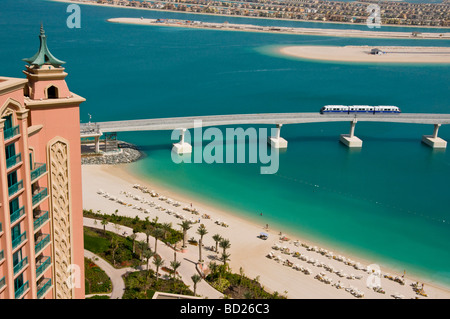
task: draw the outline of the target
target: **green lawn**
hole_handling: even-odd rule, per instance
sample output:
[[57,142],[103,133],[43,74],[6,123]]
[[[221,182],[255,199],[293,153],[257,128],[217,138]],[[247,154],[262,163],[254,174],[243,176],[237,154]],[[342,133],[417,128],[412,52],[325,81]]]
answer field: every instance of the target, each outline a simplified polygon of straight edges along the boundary
[[[133,253],[133,241],[128,237],[123,237],[111,232],[105,232],[101,229],[97,229],[88,227],[84,227],[84,247],[107,261],[116,268],[132,267],[142,265],[139,254],[141,249],[135,244],[135,253]],[[116,248],[114,244],[115,241],[118,245]]]
[[85,227],[84,228],[84,248],[96,254],[102,253],[108,250],[110,245],[110,242],[105,238],[100,237],[97,232],[93,231],[91,228]]

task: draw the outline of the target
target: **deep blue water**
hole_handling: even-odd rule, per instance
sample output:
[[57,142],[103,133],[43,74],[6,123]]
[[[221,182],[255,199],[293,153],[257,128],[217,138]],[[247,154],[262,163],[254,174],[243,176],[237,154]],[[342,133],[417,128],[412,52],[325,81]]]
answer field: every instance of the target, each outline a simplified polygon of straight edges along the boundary
[[[405,112],[449,113],[450,65],[378,65],[303,61],[279,57],[274,51],[279,46],[301,44],[328,45],[404,45],[449,46],[449,41],[419,40],[356,39],[138,26],[106,23],[106,19],[113,17],[169,18],[301,26],[352,28],[363,28],[355,26],[222,17],[82,6],[81,29],[66,28],[67,4],[32,0],[3,0],[0,4],[1,75],[23,77],[24,62],[20,59],[32,56],[37,51],[40,22],[44,23],[50,49],[56,57],[66,61],[67,81],[71,90],[88,99],[80,108],[82,122],[88,120],[88,114],[93,115],[93,121],[219,114],[281,112],[316,112],[325,104],[346,104],[397,105]],[[260,164],[174,164],[170,156],[170,132],[121,133],[119,137],[142,147],[148,156],[133,168],[166,185],[233,209],[241,214],[283,231],[312,237],[345,251],[356,251],[383,265],[389,265],[408,272],[423,273],[429,278],[450,284],[450,199],[449,195],[450,160],[449,151],[434,151],[421,144],[421,135],[432,133],[432,125],[373,123],[357,123],[355,134],[365,142],[361,151],[349,150],[338,142],[339,134],[348,133],[349,123],[284,125],[281,134],[289,143],[288,149],[280,154],[280,168],[275,175],[259,175]],[[440,137],[450,141],[450,129],[444,125],[439,132]],[[403,29],[391,27],[395,32]]]

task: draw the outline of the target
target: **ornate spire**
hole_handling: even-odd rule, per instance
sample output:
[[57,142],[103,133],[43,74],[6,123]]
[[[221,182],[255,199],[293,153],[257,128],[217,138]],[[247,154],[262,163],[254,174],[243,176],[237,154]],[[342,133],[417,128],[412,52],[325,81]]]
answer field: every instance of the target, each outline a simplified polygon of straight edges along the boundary
[[59,67],[63,64],[65,63],[65,62],[58,59],[53,56],[50,52],[47,46],[47,44],[45,32],[42,24],[41,22],[40,35],[39,34],[40,42],[40,47],[37,53],[32,57],[27,59],[23,59],[23,60],[31,65],[35,65],[40,67],[45,64],[51,65],[55,67]]

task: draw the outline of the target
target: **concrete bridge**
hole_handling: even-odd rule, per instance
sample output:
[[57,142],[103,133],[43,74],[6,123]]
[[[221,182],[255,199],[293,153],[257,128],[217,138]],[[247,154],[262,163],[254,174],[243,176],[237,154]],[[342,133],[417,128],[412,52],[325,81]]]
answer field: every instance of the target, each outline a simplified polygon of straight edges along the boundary
[[197,127],[252,125],[276,125],[277,129],[276,136],[269,137],[268,143],[275,148],[287,148],[287,141],[280,136],[281,125],[308,123],[331,122],[350,122],[350,134],[340,134],[340,141],[348,147],[362,147],[362,141],[354,135],[356,122],[387,122],[421,124],[429,124],[434,125],[433,135],[423,135],[422,142],[434,148],[446,148],[446,141],[438,137],[439,126],[450,123],[450,114],[416,113],[384,114],[360,113],[341,114],[299,113],[262,113],[260,114],[244,114],[200,116],[165,118],[86,123],[80,123],[81,137],[95,137],[96,152],[99,152],[99,138],[103,133],[133,131],[166,130],[180,130],[180,142],[174,144],[174,150],[178,153],[189,153],[193,150],[190,145],[184,141],[185,130]]

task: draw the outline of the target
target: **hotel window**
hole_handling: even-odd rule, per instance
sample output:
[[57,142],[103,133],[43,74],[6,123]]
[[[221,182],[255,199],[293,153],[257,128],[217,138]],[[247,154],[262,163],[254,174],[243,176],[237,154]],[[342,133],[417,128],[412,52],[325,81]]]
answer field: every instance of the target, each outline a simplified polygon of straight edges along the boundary
[[30,166],[30,170],[33,170],[33,152],[31,149],[29,155]]
[[19,249],[18,251],[13,254],[13,267],[17,265],[22,259],[22,252],[21,250],[23,249]]
[[7,175],[8,185],[8,187],[12,187],[11,186],[16,184],[17,182],[17,171],[16,173],[15,171]]
[[12,240],[13,241],[21,235],[21,231],[20,222],[19,224],[13,227],[12,230],[11,234]]
[[11,144],[5,147],[6,159],[8,159],[16,155],[14,142],[13,144]]
[[3,118],[5,119],[4,126],[4,130],[9,129],[13,126],[12,119],[12,115],[9,115]]
[[23,274],[20,274],[14,281],[14,287],[15,291],[16,291],[23,286],[24,283],[23,278]]
[[11,214],[12,214],[18,210],[19,208],[19,200],[17,196],[16,198],[9,203],[10,213]]

